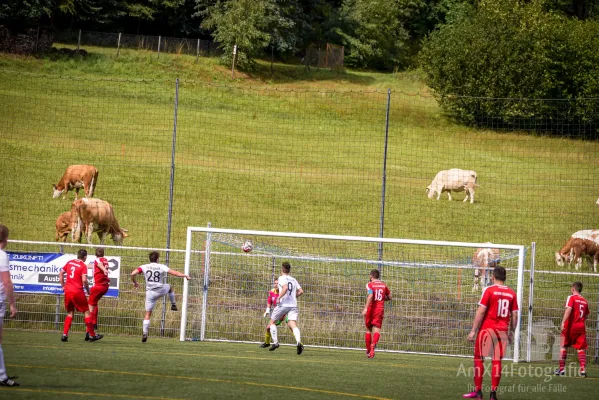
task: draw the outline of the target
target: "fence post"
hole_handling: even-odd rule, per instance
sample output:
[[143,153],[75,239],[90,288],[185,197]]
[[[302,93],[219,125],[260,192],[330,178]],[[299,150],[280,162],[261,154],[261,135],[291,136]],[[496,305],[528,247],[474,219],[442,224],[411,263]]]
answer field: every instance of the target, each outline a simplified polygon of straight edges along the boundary
[[199,60],[200,44],[200,39],[197,40],[196,58],[196,62],[197,64]]
[[78,37],[77,50],[81,49],[80,48],[81,36],[82,31],[81,33],[81,29],[79,29]]
[[38,49],[38,46],[40,34],[40,28],[38,25],[37,30],[36,39],[35,44],[34,53],[37,53]]
[[[384,214],[385,208],[386,186],[386,172],[387,166],[388,144],[389,128],[390,110],[391,90],[389,87],[387,94],[386,121],[385,132],[384,155],[383,162],[382,185],[381,203],[380,216],[380,224],[379,237],[382,238],[384,237]],[[379,261],[382,261],[383,257],[383,245],[380,241],[378,244],[378,253]],[[381,269],[381,265],[379,265],[379,270]]]
[[161,36],[159,36],[158,45],[157,57],[159,57],[161,44]]
[[[598,319],[596,325],[596,330],[595,347],[595,351],[594,364],[599,364],[599,308],[597,311],[597,315]],[[599,307],[599,296],[597,303]]]
[[[175,82],[174,116],[173,126],[171,160],[170,179],[169,198],[168,217],[167,228],[166,247],[167,251],[165,261],[167,266],[169,266],[170,258],[170,243],[172,227],[172,216],[174,196],[175,159],[176,140],[178,105],[179,83],[178,77]],[[161,336],[164,336],[166,309],[167,305],[165,296],[163,299],[163,306],[161,322]]]
[[233,51],[232,69],[232,79],[234,79],[235,60],[236,59],[237,47],[237,46],[235,43]]
[[530,277],[529,286],[529,297],[527,329],[527,342],[526,361],[531,363],[531,349],[532,335],[533,313],[534,287],[534,274],[535,264],[536,246],[536,242],[532,242],[531,247]]
[[117,59],[118,57],[120,52],[120,48],[121,34],[123,33],[119,32],[117,46]]

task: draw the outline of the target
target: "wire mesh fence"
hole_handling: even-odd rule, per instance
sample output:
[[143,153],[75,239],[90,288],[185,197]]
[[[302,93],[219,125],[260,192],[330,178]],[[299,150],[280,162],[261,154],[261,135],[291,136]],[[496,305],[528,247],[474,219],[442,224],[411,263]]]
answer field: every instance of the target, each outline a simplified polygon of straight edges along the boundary
[[311,47],[306,49],[306,53],[301,62],[310,70],[310,67],[336,69],[341,69],[344,65],[344,46],[340,46],[327,43],[325,48],[317,48]]

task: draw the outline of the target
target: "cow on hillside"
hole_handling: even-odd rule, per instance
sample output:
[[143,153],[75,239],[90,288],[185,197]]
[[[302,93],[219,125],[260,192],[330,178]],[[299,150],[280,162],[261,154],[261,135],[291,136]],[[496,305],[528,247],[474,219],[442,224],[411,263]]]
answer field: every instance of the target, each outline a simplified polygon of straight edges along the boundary
[[588,229],[578,231],[573,234],[559,251],[555,253],[555,259],[558,266],[564,266],[567,260],[569,263],[572,261],[570,255],[572,247],[572,242],[576,239],[587,239],[599,244],[599,229]]
[[593,266],[594,272],[597,272],[597,266],[599,259],[599,244],[592,240],[576,238],[572,240],[569,261],[575,263],[575,269],[577,270],[582,267],[582,260],[584,256],[592,257],[593,261]]
[[447,191],[450,202],[452,200],[451,191],[459,192],[466,191],[466,196],[463,201],[466,202],[470,196],[470,203],[474,203],[474,195],[477,179],[476,171],[456,169],[451,169],[449,170],[443,170],[437,173],[431,184],[427,188],[428,198],[433,198],[437,193],[437,200],[439,200],[442,193]]
[[122,245],[124,238],[128,237],[127,230],[120,227],[118,222],[115,217],[112,205],[105,201],[94,198],[84,198],[73,201],[71,212],[74,217],[72,223],[72,241],[81,241],[82,233],[86,236],[88,244],[92,244],[92,236],[93,232],[97,232],[100,239],[100,244],[104,244],[106,235],[110,234],[112,239],[116,245]]
[[68,235],[72,230],[72,211],[68,211],[63,213],[57,218],[56,223],[56,236],[55,240],[58,241],[63,240],[61,241],[66,242]]
[[76,201],[78,198],[79,189],[83,187],[86,197],[93,197],[94,191],[97,183],[98,175],[98,169],[91,165],[70,165],[66,170],[59,182],[55,185],[53,185],[54,190],[53,194],[53,198],[58,198],[62,193],[64,199],[69,191],[75,188],[76,194]]
[[496,248],[477,248],[472,258],[472,264],[475,268],[474,283],[472,290],[473,292],[480,289],[480,284],[485,288],[489,280],[488,275],[490,270],[492,271],[500,262],[500,251]]

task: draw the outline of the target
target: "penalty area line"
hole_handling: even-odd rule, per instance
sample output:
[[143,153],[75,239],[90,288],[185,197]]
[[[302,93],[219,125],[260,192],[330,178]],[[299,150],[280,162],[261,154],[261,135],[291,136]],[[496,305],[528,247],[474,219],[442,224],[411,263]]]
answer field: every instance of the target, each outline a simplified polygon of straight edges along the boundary
[[[378,400],[392,400],[388,398],[351,393],[301,387],[280,385],[274,384],[245,381],[238,381],[226,379],[193,377],[189,376],[168,375],[160,374],[138,372],[106,370],[96,369],[56,367],[52,366],[34,365],[8,364],[6,366],[36,369],[46,369],[68,371],[113,374],[140,376],[175,379],[221,383],[261,387],[311,392],[348,397],[360,398]],[[160,399],[155,397],[144,397],[140,396],[135,398]],[[109,395],[116,397],[135,397],[124,395]]]
[[185,398],[177,398],[161,397],[145,396],[135,395],[113,394],[109,394],[93,392],[64,391],[60,390],[38,389],[34,389],[24,388],[18,387],[20,388],[10,389],[16,393],[23,392],[46,393],[66,395],[83,396],[112,397],[123,398],[143,399],[162,400],[188,400]]

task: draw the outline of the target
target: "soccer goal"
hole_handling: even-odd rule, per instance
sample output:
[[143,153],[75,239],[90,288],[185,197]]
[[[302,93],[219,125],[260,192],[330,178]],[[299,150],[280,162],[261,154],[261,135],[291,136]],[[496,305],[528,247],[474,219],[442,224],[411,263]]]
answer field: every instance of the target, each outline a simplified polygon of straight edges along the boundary
[[[474,288],[475,270],[471,262],[476,248],[495,248],[499,250],[501,264],[508,272],[507,284],[516,290],[519,304],[522,310],[525,246],[509,245],[326,235],[194,227],[188,227],[185,270],[193,279],[184,285],[180,340],[228,341],[258,343],[263,342],[266,320],[263,316],[269,291],[279,274],[282,261],[289,261],[292,266],[291,273],[306,292],[298,301],[300,312],[298,323],[302,333],[302,341],[306,346],[345,349],[363,349],[364,343],[363,309],[366,297],[366,287],[371,269],[378,269],[393,295],[393,301],[386,303],[385,316],[378,350],[452,356],[472,356],[472,344],[466,340],[484,285],[484,270],[481,274],[483,284]],[[514,344],[507,357],[519,361],[520,322],[516,330]],[[295,345],[292,332],[280,326],[279,342]],[[244,244],[248,240],[254,245],[250,252]]]

